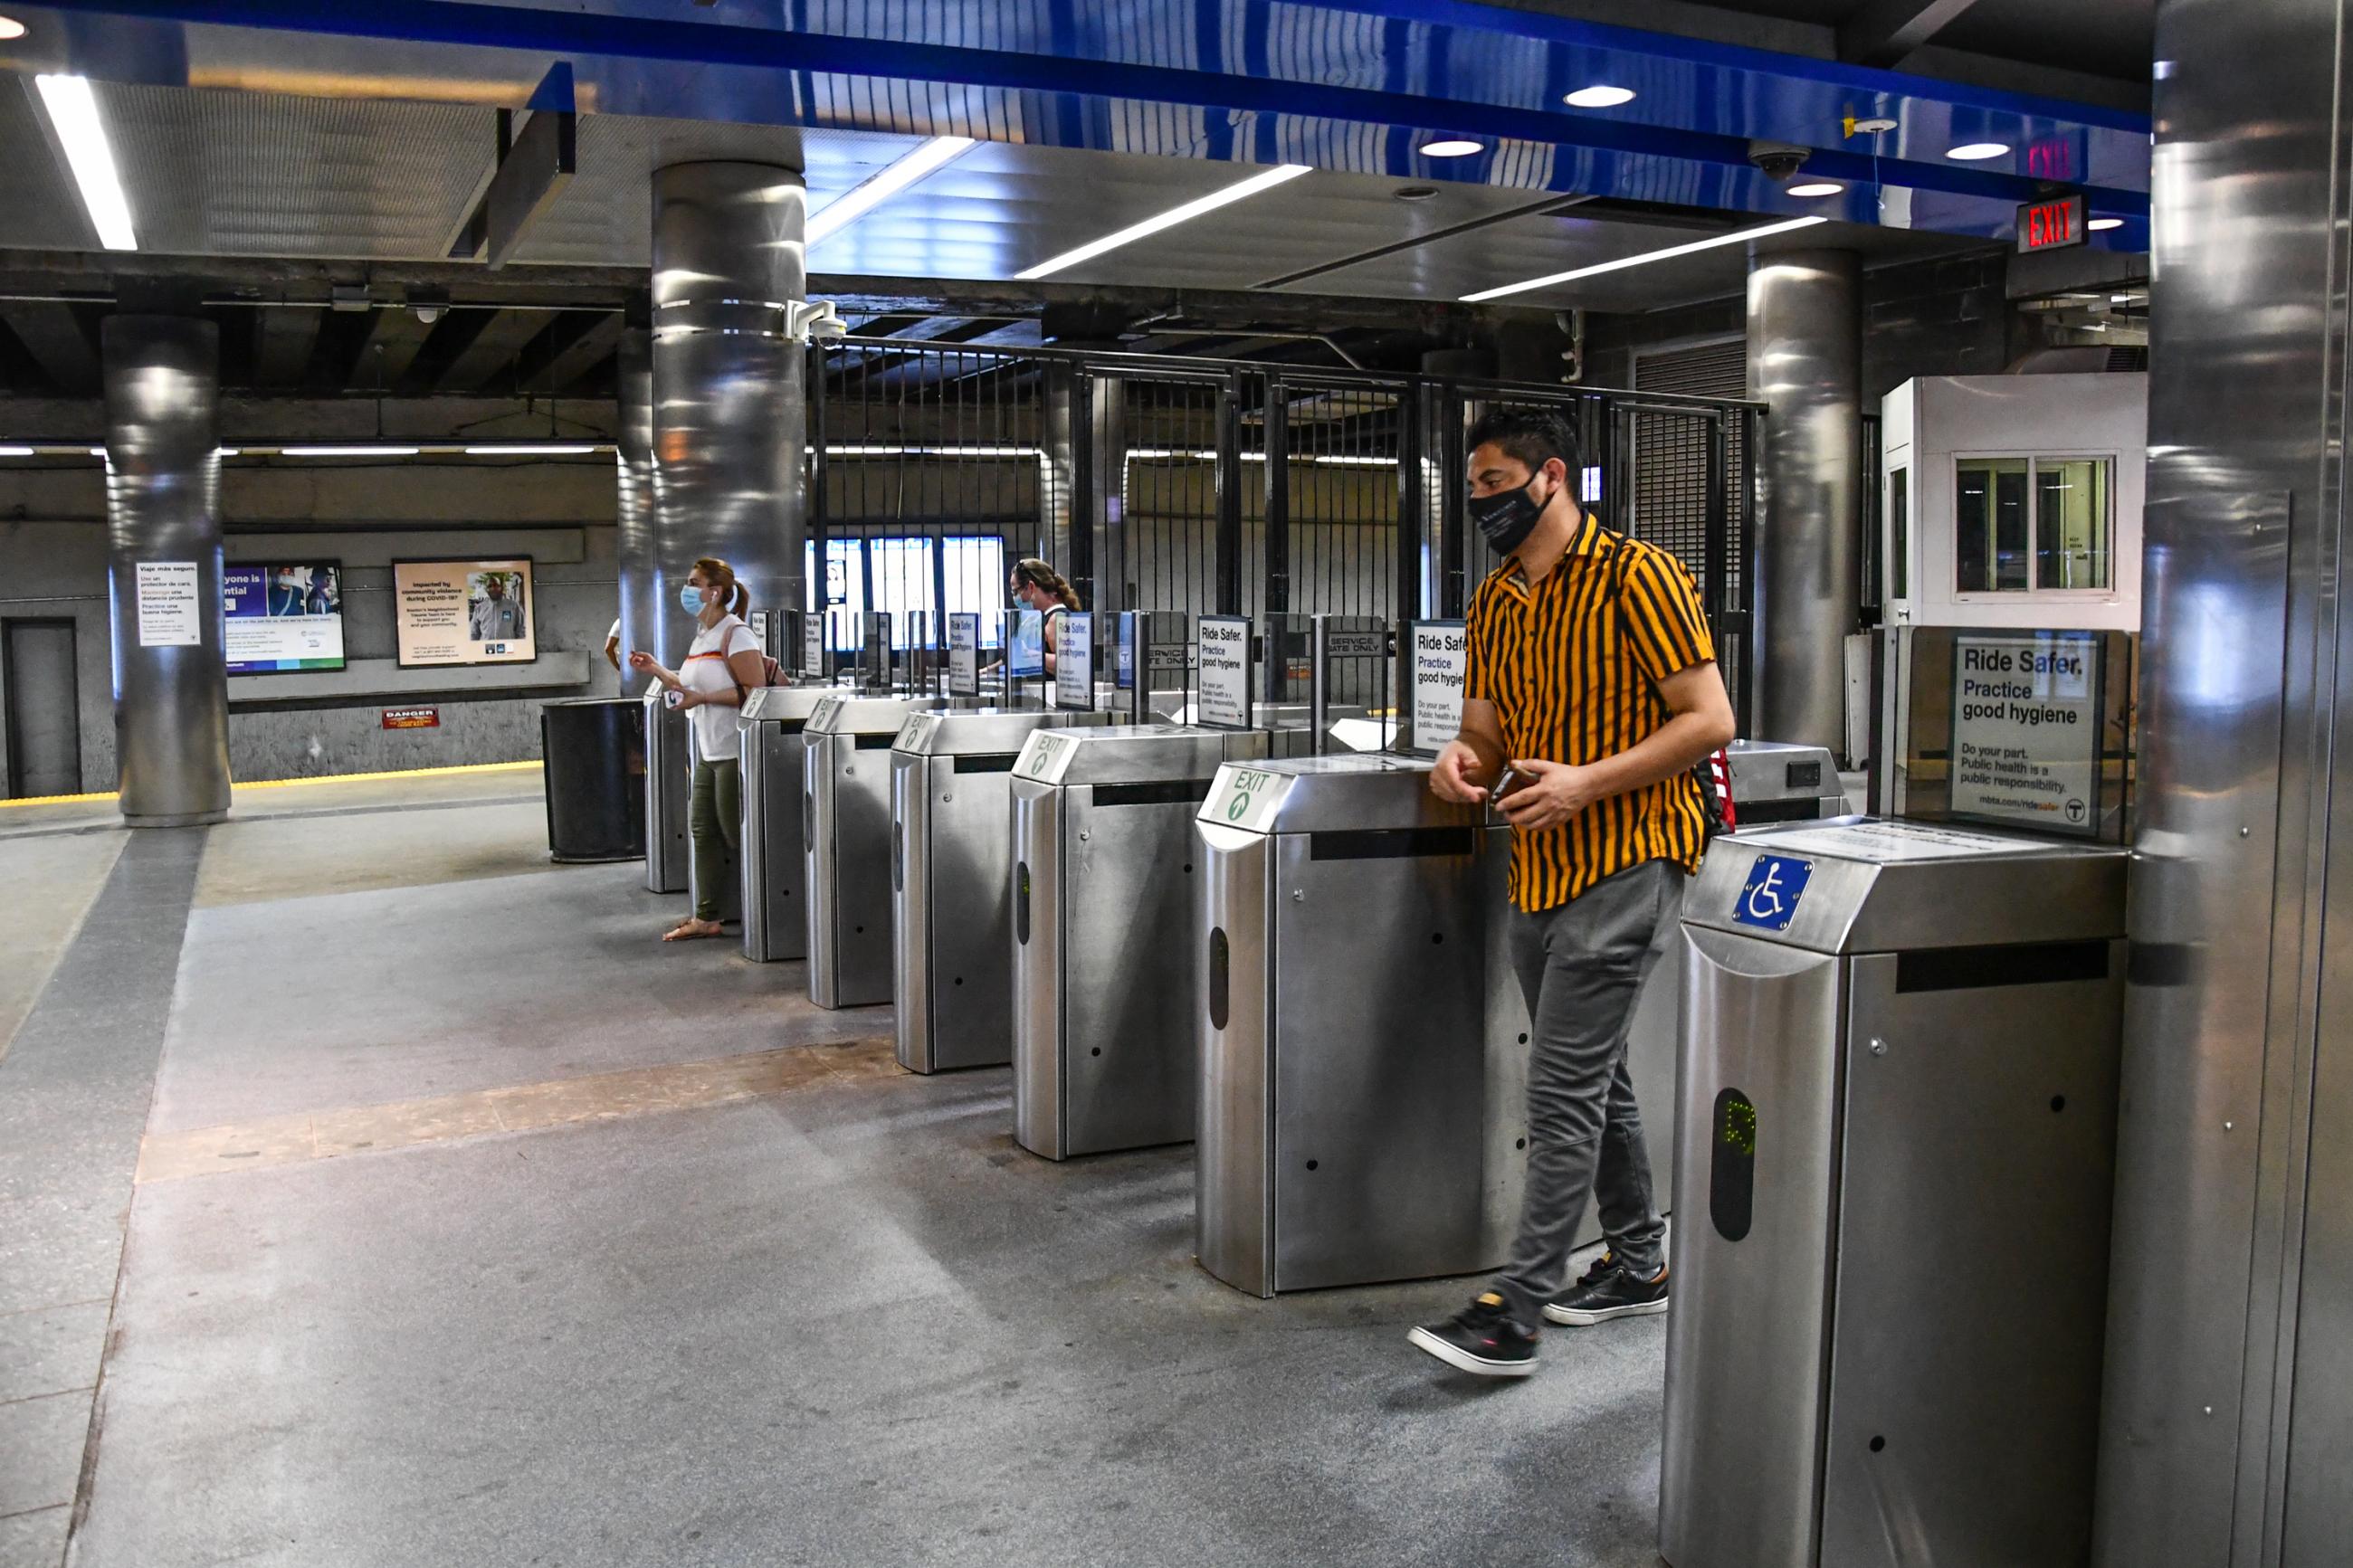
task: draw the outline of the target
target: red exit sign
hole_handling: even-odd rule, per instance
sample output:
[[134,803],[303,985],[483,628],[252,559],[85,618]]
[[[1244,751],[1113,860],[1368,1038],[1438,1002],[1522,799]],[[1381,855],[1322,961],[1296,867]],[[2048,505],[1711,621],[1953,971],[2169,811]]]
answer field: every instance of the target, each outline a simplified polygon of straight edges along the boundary
[[2087,240],[2085,200],[2081,194],[2021,205],[2017,211],[2017,250],[2022,254],[2084,245]]

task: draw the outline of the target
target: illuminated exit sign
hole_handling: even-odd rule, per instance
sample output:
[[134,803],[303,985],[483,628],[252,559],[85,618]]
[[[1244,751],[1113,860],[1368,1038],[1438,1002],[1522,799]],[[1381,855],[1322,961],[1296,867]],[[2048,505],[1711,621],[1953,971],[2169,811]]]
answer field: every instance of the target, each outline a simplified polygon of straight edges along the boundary
[[2021,205],[2017,212],[2017,250],[2022,254],[2084,245],[2087,240],[2085,198],[2081,194]]

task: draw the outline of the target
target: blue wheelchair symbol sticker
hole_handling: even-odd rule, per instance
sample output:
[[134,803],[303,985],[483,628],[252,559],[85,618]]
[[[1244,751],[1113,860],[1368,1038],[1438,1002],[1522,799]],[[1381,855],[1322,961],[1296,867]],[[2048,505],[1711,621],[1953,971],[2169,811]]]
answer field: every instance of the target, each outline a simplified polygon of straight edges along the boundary
[[1732,914],[1736,922],[1778,932],[1788,930],[1813,871],[1810,861],[1780,856],[1760,855],[1756,860]]

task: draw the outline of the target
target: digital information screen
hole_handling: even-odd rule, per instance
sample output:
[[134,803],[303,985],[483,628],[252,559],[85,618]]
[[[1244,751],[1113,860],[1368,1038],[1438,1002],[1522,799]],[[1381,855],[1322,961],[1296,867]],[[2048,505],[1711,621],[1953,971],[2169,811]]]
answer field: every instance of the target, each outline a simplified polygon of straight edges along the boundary
[[394,563],[395,614],[398,662],[401,667],[453,666],[532,662],[535,658],[533,564],[528,557],[500,560],[402,562]]
[[223,570],[225,649],[228,675],[342,670],[345,666],[339,563],[300,564],[227,564]]

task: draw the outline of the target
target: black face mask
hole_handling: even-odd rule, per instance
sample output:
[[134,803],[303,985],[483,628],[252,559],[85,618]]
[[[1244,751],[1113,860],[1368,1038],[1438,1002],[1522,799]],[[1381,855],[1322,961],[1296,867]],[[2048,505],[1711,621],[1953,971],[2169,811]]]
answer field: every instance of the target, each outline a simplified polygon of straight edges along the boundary
[[1526,486],[1484,497],[1472,497],[1467,503],[1468,514],[1497,554],[1509,555],[1531,535],[1551,498],[1539,502],[1528,493],[1534,483],[1533,476]]

